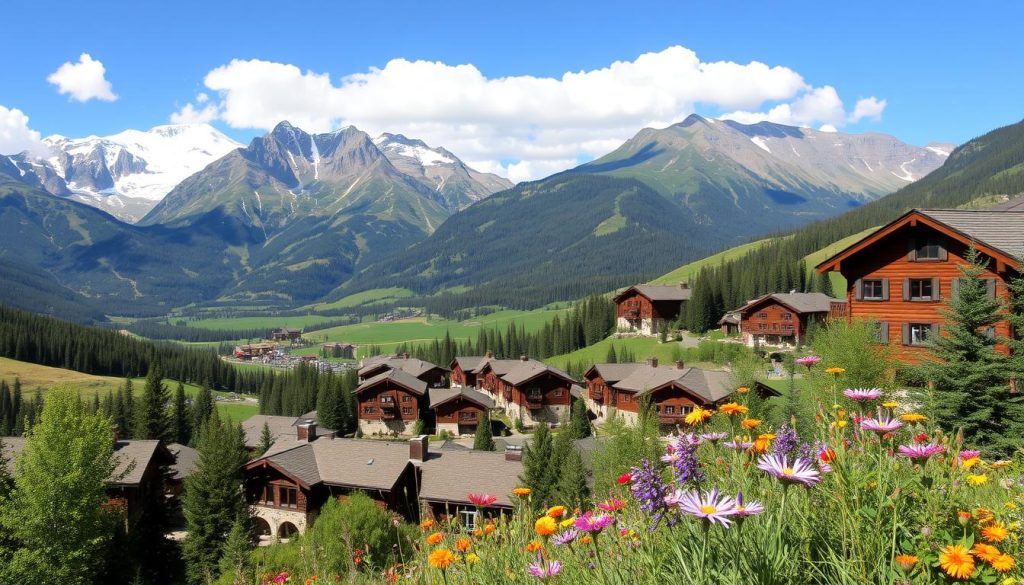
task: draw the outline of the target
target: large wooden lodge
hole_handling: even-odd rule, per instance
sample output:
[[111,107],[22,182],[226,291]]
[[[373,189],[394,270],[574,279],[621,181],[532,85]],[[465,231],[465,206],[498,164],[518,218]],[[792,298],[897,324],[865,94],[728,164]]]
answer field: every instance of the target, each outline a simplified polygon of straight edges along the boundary
[[677,320],[681,312],[684,303],[690,299],[692,292],[687,283],[680,283],[676,285],[659,285],[643,284],[631,286],[617,295],[614,300],[617,306],[616,317],[616,325],[619,330],[634,331],[647,335],[655,335],[664,327]]

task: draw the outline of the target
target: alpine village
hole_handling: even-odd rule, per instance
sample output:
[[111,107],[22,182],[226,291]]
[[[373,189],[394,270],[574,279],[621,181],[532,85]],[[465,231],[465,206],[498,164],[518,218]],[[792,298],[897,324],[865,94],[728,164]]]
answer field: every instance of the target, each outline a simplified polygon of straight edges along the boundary
[[[587,584],[807,585],[1024,584],[1024,132],[1017,78],[1002,93],[972,90],[1024,60],[1016,35],[1024,14],[1014,5],[987,34],[967,33],[960,7],[866,6],[858,30],[831,6],[696,4],[586,8],[523,2],[512,7],[399,4],[385,22],[378,8],[322,5],[299,28],[258,3],[245,9],[263,41],[207,26],[239,17],[218,1],[190,8],[206,22],[178,20],[155,6],[10,7],[13,62],[0,95],[0,583],[60,585]],[[524,19],[528,12],[562,22],[559,34]],[[43,19],[53,24],[45,50],[30,35]],[[730,33],[705,27],[732,12]]]

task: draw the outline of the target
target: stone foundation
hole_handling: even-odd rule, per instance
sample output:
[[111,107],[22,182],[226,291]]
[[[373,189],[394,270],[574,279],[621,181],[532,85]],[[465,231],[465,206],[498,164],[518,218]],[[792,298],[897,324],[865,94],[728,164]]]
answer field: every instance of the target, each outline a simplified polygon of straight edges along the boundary
[[364,435],[368,436],[381,435],[388,435],[395,433],[402,435],[411,435],[414,421],[404,421],[400,419],[390,420],[391,421],[369,420],[360,420],[359,425],[360,429]]
[[270,537],[275,540],[279,538],[281,533],[281,526],[287,523],[291,523],[297,529],[300,534],[305,532],[307,528],[312,522],[307,513],[294,510],[290,510],[256,505],[252,507],[254,517],[259,518],[267,522],[270,528]]

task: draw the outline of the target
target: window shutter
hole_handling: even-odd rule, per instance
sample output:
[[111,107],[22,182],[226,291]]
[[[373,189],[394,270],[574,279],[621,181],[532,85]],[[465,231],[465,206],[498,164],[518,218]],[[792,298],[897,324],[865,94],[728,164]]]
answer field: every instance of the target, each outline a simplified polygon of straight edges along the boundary
[[882,299],[888,302],[889,298],[889,278],[882,278]]
[[958,297],[960,288],[961,280],[960,278],[954,278],[951,282],[951,294],[954,299]]
[[909,301],[911,297],[910,294],[910,278],[904,278],[903,280],[902,293],[904,301]]
[[863,300],[863,283],[862,279],[857,279],[854,284],[854,291],[856,300]]
[[917,246],[915,238],[909,238],[908,243],[907,260],[912,262],[917,260]]
[[910,345],[910,326],[907,322],[901,325],[901,333],[902,341],[901,341],[903,345]]
[[889,343],[889,323],[884,321],[879,323],[879,341],[883,343]]
[[987,291],[988,298],[992,299],[996,298],[996,279],[986,279],[986,283]]
[[939,239],[937,242],[939,255],[939,261],[948,261],[948,252],[943,240]]
[[942,298],[940,287],[940,279],[936,277],[932,279],[932,300],[941,300]]

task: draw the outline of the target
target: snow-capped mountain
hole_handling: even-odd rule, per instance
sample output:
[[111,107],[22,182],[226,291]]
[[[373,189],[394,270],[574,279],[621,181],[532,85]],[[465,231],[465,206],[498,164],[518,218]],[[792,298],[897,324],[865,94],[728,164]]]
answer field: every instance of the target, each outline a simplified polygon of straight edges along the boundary
[[180,182],[241,145],[207,124],[157,126],[147,131],[130,130],[104,137],[68,138],[57,134],[43,139],[51,150],[51,156],[45,159],[34,159],[25,153],[8,158],[17,168],[23,181],[46,190],[55,195],[72,198],[104,210],[126,221],[134,222],[141,218]]

